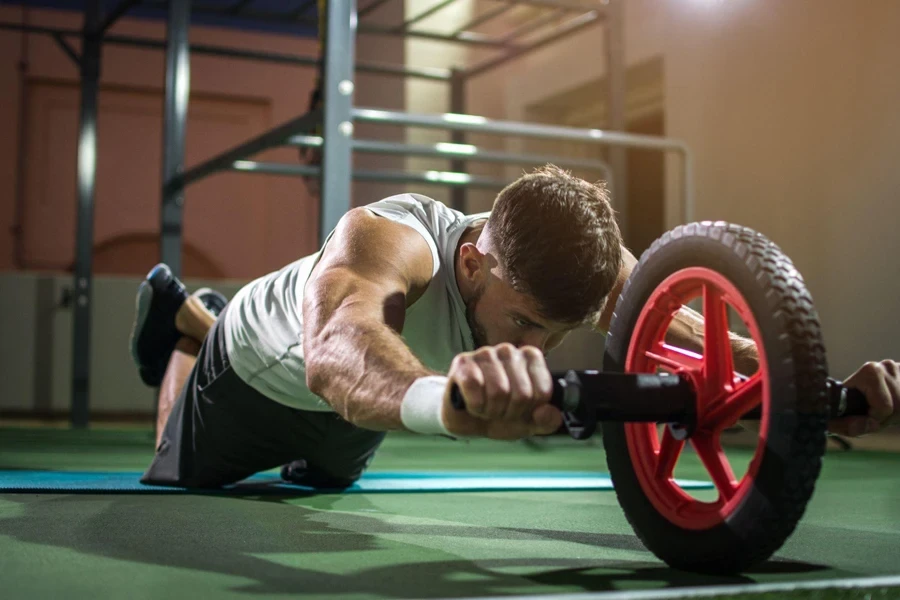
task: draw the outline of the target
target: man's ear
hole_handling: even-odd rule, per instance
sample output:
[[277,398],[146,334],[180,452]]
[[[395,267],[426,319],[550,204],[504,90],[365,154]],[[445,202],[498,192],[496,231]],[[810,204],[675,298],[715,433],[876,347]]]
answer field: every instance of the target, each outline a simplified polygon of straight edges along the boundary
[[464,243],[460,248],[459,263],[463,274],[471,284],[479,285],[485,281],[487,273],[485,271],[487,265],[485,260],[486,256],[472,243]]

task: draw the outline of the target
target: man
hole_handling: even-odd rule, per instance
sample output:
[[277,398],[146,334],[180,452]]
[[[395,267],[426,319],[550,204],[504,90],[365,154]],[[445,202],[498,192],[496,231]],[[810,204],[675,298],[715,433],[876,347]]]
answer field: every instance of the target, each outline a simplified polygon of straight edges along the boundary
[[[346,486],[362,474],[388,430],[404,429],[419,433],[513,439],[552,433],[561,425],[561,413],[548,403],[552,381],[544,357],[576,327],[587,326],[606,332],[618,294],[636,261],[624,246],[605,190],[549,165],[521,178],[500,192],[490,213],[466,216],[424,196],[404,193],[349,212],[318,252],[246,285],[216,319],[221,303],[208,290],[187,298],[183,287],[164,266],[153,270],[138,295],[138,314],[133,337],[133,353],[147,383],[161,383],[156,457],[142,480],[148,483],[212,488],[303,458],[302,482],[316,486]],[[896,362],[865,366],[849,381],[866,391],[875,421],[859,420],[832,424],[854,434],[883,425],[896,410],[900,391]],[[702,318],[686,309],[679,312],[670,330],[673,343],[696,348],[702,340]],[[735,364],[749,372],[756,368],[755,346],[735,337]],[[460,386],[468,409],[456,412],[448,403],[450,383]]]

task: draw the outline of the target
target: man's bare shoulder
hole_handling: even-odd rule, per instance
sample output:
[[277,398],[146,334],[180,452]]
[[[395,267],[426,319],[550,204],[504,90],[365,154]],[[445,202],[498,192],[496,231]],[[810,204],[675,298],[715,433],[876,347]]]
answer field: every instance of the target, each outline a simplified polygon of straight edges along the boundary
[[434,266],[431,249],[421,234],[411,227],[377,215],[363,206],[349,210],[341,220],[331,241],[326,245],[317,271],[321,273],[330,268],[347,269],[355,274],[371,280],[377,280],[386,278],[403,280],[412,297],[418,297],[431,280]]

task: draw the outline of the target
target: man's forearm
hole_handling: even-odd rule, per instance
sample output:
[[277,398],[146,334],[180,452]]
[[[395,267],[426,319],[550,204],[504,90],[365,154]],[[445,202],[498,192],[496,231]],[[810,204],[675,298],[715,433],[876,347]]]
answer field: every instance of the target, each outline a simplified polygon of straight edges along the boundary
[[380,431],[402,429],[400,406],[405,392],[417,378],[435,374],[419,362],[397,332],[380,322],[368,323],[362,319],[336,317],[328,324],[317,337],[305,346],[308,385],[311,391],[324,399],[346,420],[363,428]]
[[[702,315],[686,306],[682,306],[673,318],[666,335],[666,342],[675,346],[702,354],[704,341],[704,319]],[[757,369],[758,357],[754,342],[735,333],[729,332],[735,369],[739,372],[748,375],[753,373]]]

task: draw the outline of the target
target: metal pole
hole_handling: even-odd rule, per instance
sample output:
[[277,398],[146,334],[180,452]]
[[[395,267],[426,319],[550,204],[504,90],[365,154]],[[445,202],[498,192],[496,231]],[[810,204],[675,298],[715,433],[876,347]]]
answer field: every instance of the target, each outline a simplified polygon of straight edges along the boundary
[[[608,121],[607,125],[610,129],[623,132],[627,129],[625,100],[626,96],[626,66],[624,54],[624,0],[608,0],[605,33],[605,44],[606,48],[608,97],[607,106]],[[612,204],[616,208],[619,225],[626,242],[629,238],[629,206],[627,184],[627,156],[625,148],[611,146],[609,150],[608,159],[614,175],[614,186],[612,190]]]
[[338,222],[351,206],[351,189],[353,124],[352,119],[354,83],[354,60],[357,23],[356,0],[332,0],[327,3],[325,46],[323,57],[325,62],[323,87],[324,101],[323,136],[325,141],[322,160],[319,243],[323,242],[326,236],[337,226]]
[[358,10],[358,18],[361,19],[382,5],[390,0],[372,0],[364,7]]
[[[450,84],[450,109],[452,113],[462,114],[466,113],[465,84],[465,76],[463,72],[457,69],[452,69]],[[467,189],[463,187],[454,187],[451,191],[451,206],[454,210],[465,212],[467,208]],[[467,167],[465,160],[453,160],[450,166],[451,172],[466,173]],[[452,142],[456,144],[465,144],[467,139],[464,131],[452,131],[451,136]]]
[[366,108],[354,108],[353,117],[357,121],[448,130],[458,130],[482,133],[551,139],[584,141],[585,142],[628,147],[675,151],[682,151],[685,147],[684,143],[676,139],[659,136],[595,129],[588,129],[554,125],[546,125],[524,122],[496,120],[474,115],[448,113],[442,114],[421,114],[398,111]]
[[76,428],[86,428],[89,424],[90,363],[91,355],[92,267],[94,207],[96,184],[97,132],[97,115],[101,53],[101,35],[98,29],[101,7],[101,0],[89,0],[85,5],[83,40],[81,59],[81,101],[79,138],[77,154],[77,178],[78,200],[77,213],[74,286],[73,346],[71,413],[71,425]]
[[408,31],[411,26],[420,22],[430,16],[452,4],[458,0],[443,0],[405,21],[397,27],[397,31],[405,32]]
[[190,82],[188,33],[191,4],[191,0],[171,0],[169,4],[166,49],[164,131],[163,136],[162,192],[160,245],[161,261],[168,264],[174,274],[180,276],[182,267],[181,260],[183,221],[184,188],[177,180],[183,170],[185,151],[185,141]]
[[246,158],[270,148],[288,143],[291,136],[299,132],[313,130],[321,121],[321,111],[315,110],[290,120],[239,145],[225,151],[180,173],[169,181],[169,186],[182,189],[192,183],[213,173],[231,168],[234,161]]
[[[263,51],[257,51],[206,44],[192,44],[188,47],[191,53],[211,55],[232,58],[255,60],[312,67],[319,66],[319,57]],[[449,80],[451,70],[442,68],[432,67],[411,68],[398,65],[360,62],[356,64],[357,71],[376,73],[385,75],[420,78],[429,80],[444,81]],[[123,36],[109,35],[103,40],[107,43],[118,44],[149,48],[162,48],[166,45],[164,41],[132,36]]]
[[490,10],[486,11],[477,17],[474,18],[456,29],[451,35],[453,36],[457,36],[495,18],[508,11],[516,5],[509,1],[508,3],[499,5]]
[[503,37],[503,41],[511,41],[533,32],[563,17],[567,12],[561,9],[557,9],[533,19],[516,28]]
[[[431,144],[411,144],[364,139],[355,139],[352,145],[353,151],[360,152],[412,156],[425,156],[450,160],[457,158],[470,161],[515,164],[542,165],[549,163],[555,164],[561,167],[586,169],[599,171],[605,179],[609,174],[609,167],[605,162],[598,159],[584,159],[561,156],[522,154],[485,150],[470,144],[435,143]],[[323,143],[321,136],[297,135],[288,138],[287,145],[306,148],[320,148]],[[185,173],[185,179],[189,179],[189,173]]]
[[117,20],[123,16],[133,7],[141,3],[142,0],[121,0],[118,4],[106,17],[103,22],[99,27],[100,33],[105,33]]
[[[510,182],[505,180],[475,176],[455,172],[434,170],[418,172],[389,170],[363,170],[354,170],[352,174],[352,180],[380,182],[411,183],[429,184],[446,186],[483,187],[498,189],[504,187]],[[241,160],[233,162],[231,169],[236,171],[248,173],[306,177],[315,176],[321,173],[321,169],[317,167],[308,165],[264,162]]]

